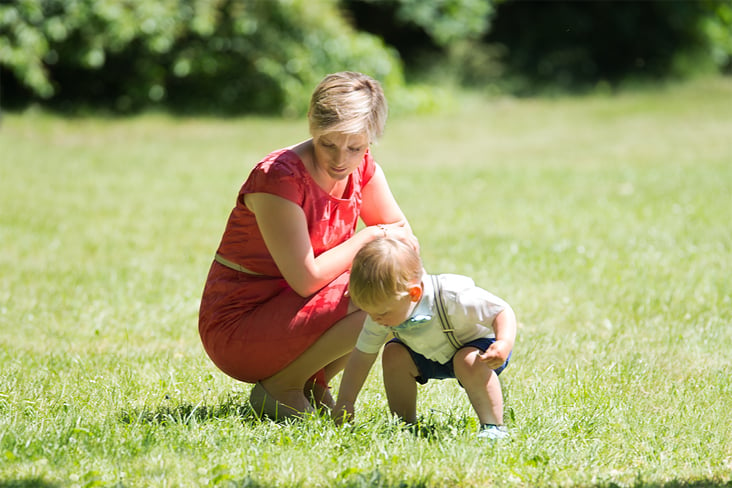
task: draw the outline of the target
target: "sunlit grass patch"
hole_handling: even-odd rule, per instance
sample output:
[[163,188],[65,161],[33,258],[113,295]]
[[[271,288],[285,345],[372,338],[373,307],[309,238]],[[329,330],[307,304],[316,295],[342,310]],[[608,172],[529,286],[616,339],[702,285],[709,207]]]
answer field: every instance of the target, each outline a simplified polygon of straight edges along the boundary
[[510,441],[493,445],[476,441],[478,425],[465,393],[455,381],[433,382],[419,389],[418,425],[406,426],[389,416],[378,362],[359,399],[356,419],[349,428],[336,428],[327,417],[314,416],[298,423],[258,420],[246,403],[250,388],[221,374],[206,357],[197,335],[197,307],[206,273],[238,189],[252,165],[270,150],[308,137],[304,122],[267,119],[178,119],[155,115],[124,119],[64,119],[37,113],[4,115],[0,143],[0,484],[27,486],[507,486],[729,486],[732,481],[731,419],[732,277],[732,143],[732,84],[723,78],[670,87],[653,92],[551,99],[491,100],[465,93],[452,113],[390,119],[384,139],[372,148],[420,240],[424,262],[430,271],[465,273],[513,305],[521,323],[511,364],[502,376]]

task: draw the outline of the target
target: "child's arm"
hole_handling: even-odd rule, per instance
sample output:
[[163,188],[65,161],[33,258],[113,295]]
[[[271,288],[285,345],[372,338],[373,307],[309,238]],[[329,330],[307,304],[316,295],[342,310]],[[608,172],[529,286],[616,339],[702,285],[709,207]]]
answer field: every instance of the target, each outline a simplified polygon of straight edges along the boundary
[[332,416],[337,425],[349,420],[354,416],[354,404],[361,389],[376,358],[379,353],[366,353],[354,348],[351,354],[345,368],[339,388],[338,399],[332,413]]
[[510,307],[507,307],[496,316],[493,323],[493,327],[496,340],[483,354],[479,356],[482,361],[486,362],[490,368],[495,369],[503,365],[514,346],[517,324],[515,313]]

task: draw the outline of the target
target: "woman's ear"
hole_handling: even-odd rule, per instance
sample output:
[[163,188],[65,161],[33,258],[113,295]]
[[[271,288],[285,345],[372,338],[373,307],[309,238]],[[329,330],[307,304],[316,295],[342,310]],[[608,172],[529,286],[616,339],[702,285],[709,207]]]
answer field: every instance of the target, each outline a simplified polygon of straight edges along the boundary
[[417,302],[421,299],[423,292],[422,287],[419,285],[415,285],[411,287],[410,287],[408,291],[410,298],[412,302]]

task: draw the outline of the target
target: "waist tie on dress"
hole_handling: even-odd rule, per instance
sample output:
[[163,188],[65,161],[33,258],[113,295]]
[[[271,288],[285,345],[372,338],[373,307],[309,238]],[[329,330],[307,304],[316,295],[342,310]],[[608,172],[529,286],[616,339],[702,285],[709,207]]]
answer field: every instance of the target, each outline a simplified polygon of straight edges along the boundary
[[225,258],[216,252],[214,260],[220,264],[231,269],[244,273],[251,275],[258,276],[265,276],[265,275],[250,270],[240,265]]

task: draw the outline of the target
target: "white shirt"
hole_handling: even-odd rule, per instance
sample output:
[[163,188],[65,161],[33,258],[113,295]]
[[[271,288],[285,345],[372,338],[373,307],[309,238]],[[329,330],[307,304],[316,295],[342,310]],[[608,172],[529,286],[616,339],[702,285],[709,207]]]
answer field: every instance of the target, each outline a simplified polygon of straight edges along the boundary
[[[451,360],[456,350],[450,343],[440,323],[435,304],[435,293],[430,275],[425,273],[422,280],[423,296],[413,311],[409,319],[395,327],[382,326],[367,317],[355,347],[365,353],[377,353],[386,340],[390,332],[394,331],[403,342],[412,350],[430,359],[443,364]],[[438,278],[442,288],[443,301],[457,340],[463,344],[479,338],[495,337],[493,323],[496,316],[509,305],[504,300],[475,285],[474,281],[469,277],[452,274],[440,274]]]

